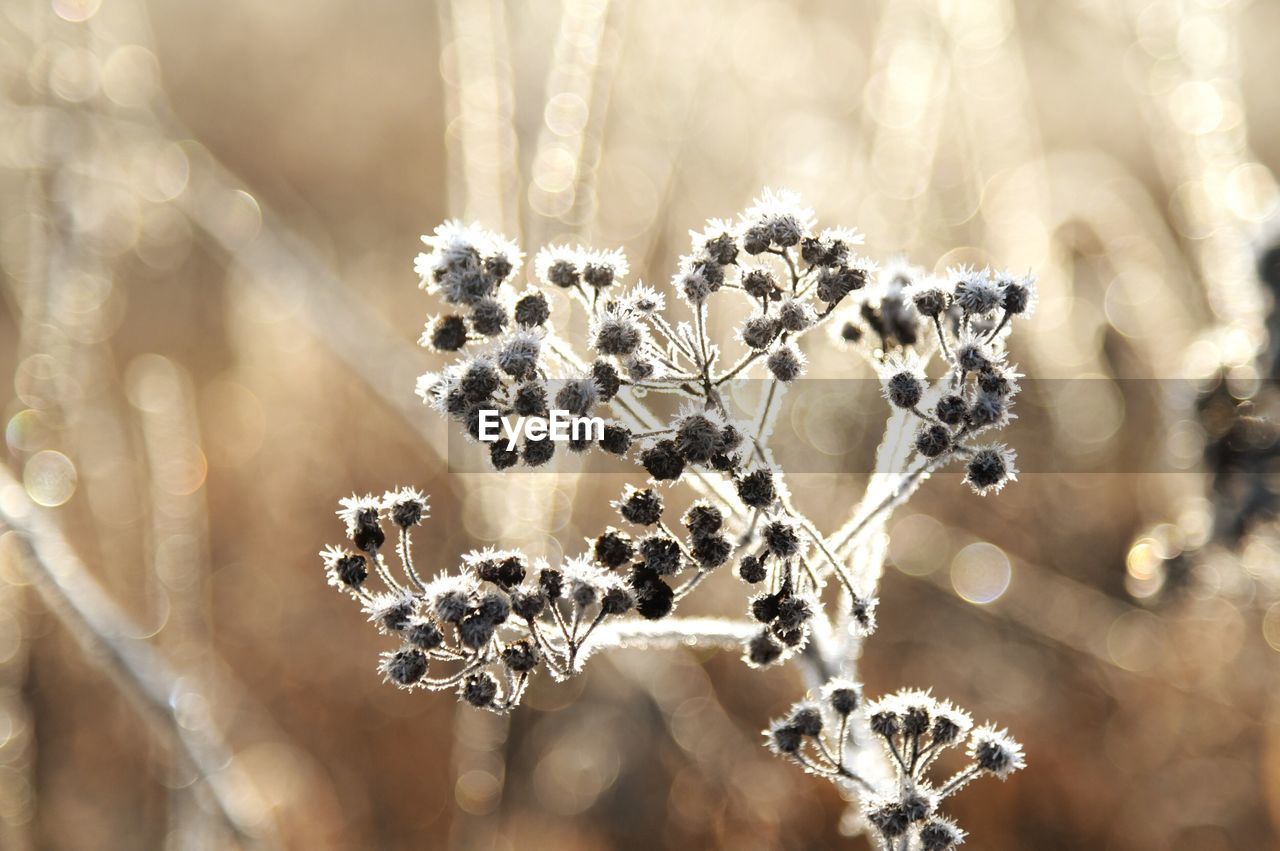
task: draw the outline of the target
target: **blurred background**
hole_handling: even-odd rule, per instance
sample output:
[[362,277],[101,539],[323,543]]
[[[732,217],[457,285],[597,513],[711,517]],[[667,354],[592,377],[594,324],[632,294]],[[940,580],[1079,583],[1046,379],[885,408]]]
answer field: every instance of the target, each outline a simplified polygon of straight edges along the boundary
[[[462,551],[500,541],[555,555],[599,528],[623,480],[610,474],[450,475],[444,424],[413,397],[414,375],[438,364],[413,345],[431,309],[411,270],[419,235],[450,215],[478,220],[535,248],[556,237],[625,248],[639,277],[664,284],[693,227],[743,208],[765,184],[800,190],[825,223],[860,227],[875,258],[904,254],[929,269],[976,261],[1040,274],[1041,305],[1011,344],[1024,373],[1047,381],[1006,437],[1047,459],[995,500],[971,497],[954,476],[938,476],[894,519],[878,631],[861,663],[869,694],[921,686],[1009,727],[1029,752],[1029,769],[1003,784],[984,780],[958,795],[949,809],[981,849],[1236,849],[1280,846],[1280,543],[1275,536],[1275,377],[1271,286],[1280,284],[1275,169],[1280,163],[1280,4],[1266,0],[1007,0],[450,2],[7,0],[0,6],[0,357],[8,470],[0,479],[0,765],[0,848],[867,847],[840,834],[843,803],[834,790],[766,754],[757,732],[802,693],[795,671],[749,672],[732,653],[625,652],[594,658],[587,675],[560,686],[543,679],[509,722],[460,707],[449,696],[396,692],[374,670],[386,643],[324,579],[316,551],[341,537],[336,498],[410,483],[432,493],[433,515],[417,542],[448,569]],[[788,440],[834,464],[875,447],[866,419],[841,417],[839,393],[820,382],[791,400]],[[827,530],[842,521],[866,476],[810,473],[791,481],[798,502]],[[867,376],[858,358],[837,346],[811,352],[816,375]],[[726,575],[711,583],[707,605],[740,611],[742,587]]]

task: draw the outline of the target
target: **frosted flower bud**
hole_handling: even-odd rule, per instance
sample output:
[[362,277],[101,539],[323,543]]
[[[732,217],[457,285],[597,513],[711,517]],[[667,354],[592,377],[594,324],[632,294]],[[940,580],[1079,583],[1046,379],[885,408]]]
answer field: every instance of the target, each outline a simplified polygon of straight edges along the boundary
[[802,736],[814,737],[821,733],[824,725],[821,711],[815,704],[803,703],[792,708],[789,723],[797,729]]
[[686,302],[697,307],[704,304],[711,294],[717,289],[702,271],[690,270],[677,276],[676,285],[677,290]]
[[778,754],[794,754],[800,751],[804,737],[803,733],[792,724],[784,722],[776,722],[768,732],[770,748]]
[[598,401],[599,391],[592,379],[571,379],[566,381],[556,394],[556,406],[578,416],[584,416]]
[[551,439],[530,440],[526,438],[521,445],[520,454],[525,463],[533,468],[549,463],[554,456],[556,445]]
[[1016,468],[1012,451],[1001,445],[991,445],[977,450],[970,458],[967,465],[965,480],[977,494],[985,496],[988,492],[999,492],[1008,481],[1016,481]]
[[848,680],[834,679],[827,683],[823,690],[824,697],[835,713],[842,717],[847,717],[857,710],[861,702],[861,688],[858,684]]
[[792,332],[800,332],[812,326],[818,317],[812,307],[806,303],[788,299],[781,304],[778,309],[778,321],[783,329]]
[[428,343],[432,348],[438,351],[458,351],[467,343],[467,332],[465,320],[460,316],[454,314],[438,317],[420,342]]
[[656,534],[647,537],[640,541],[638,549],[640,557],[645,562],[645,567],[659,576],[667,576],[677,573],[681,567],[682,554],[678,543],[673,539],[664,535]]
[[468,675],[460,686],[460,696],[469,704],[478,708],[485,708],[492,705],[497,695],[498,685],[494,677],[486,672]]
[[629,450],[632,439],[632,433],[628,428],[614,424],[606,424],[599,444],[604,451],[617,455],[623,455]]
[[996,776],[1002,780],[1007,778],[1009,774],[1024,767],[1025,763],[1022,747],[1005,732],[988,725],[975,730],[971,736],[967,752],[979,768]]
[[967,405],[963,397],[955,394],[949,394],[942,397],[935,406],[934,412],[936,417],[944,424],[954,426],[964,422],[968,413]]
[[1002,425],[1008,422],[1009,417],[1008,406],[1004,397],[989,392],[979,392],[976,397],[969,411],[968,423],[976,429]]
[[404,631],[404,638],[412,646],[425,651],[435,649],[443,645],[444,636],[438,627],[430,621],[424,620],[410,622]]
[[795,380],[803,374],[805,366],[805,358],[798,348],[793,344],[789,342],[779,346],[768,357],[766,363],[769,370],[776,379],[785,383]]
[[1001,292],[991,280],[989,270],[977,271],[964,267],[957,270],[949,270],[949,274],[957,278],[953,292],[953,300],[965,314],[979,316],[991,313],[1001,304]]
[[933,424],[924,424],[917,433],[914,444],[917,451],[926,458],[934,458],[940,456],[950,448],[951,442],[950,432],[943,425]]
[[427,656],[420,650],[413,648],[405,648],[391,653],[383,654],[380,667],[386,681],[390,682],[401,688],[408,688],[418,683],[426,675],[428,668]]
[[767,570],[765,564],[757,557],[753,555],[748,555],[743,558],[739,566],[738,574],[745,581],[751,584],[755,584],[764,580],[767,575]]
[[607,316],[597,324],[592,343],[593,348],[605,355],[624,356],[634,353],[642,343],[643,337],[640,326],[632,320],[619,316]]
[[641,464],[653,479],[657,481],[668,481],[678,479],[684,470],[685,461],[680,453],[676,441],[665,439],[657,442],[642,451],[640,457]]
[[720,428],[705,415],[700,413],[690,413],[683,416],[676,426],[675,447],[680,456],[687,461],[695,463],[707,463],[718,449],[720,442]]
[[382,502],[392,520],[398,528],[405,529],[413,527],[429,516],[428,500],[422,493],[412,488],[404,487],[397,490],[385,492]]
[[704,569],[709,569],[717,567],[727,562],[732,552],[732,546],[726,537],[720,534],[711,534],[698,537],[694,540],[691,552],[700,567]]
[[594,556],[596,561],[607,568],[617,568],[630,561],[634,553],[634,549],[631,540],[626,534],[610,527],[596,539],[594,545]]
[[516,304],[514,313],[517,324],[526,327],[544,326],[550,316],[550,309],[545,296],[541,293],[534,292],[521,297]]
[[759,668],[768,666],[776,662],[782,656],[783,648],[773,637],[767,629],[753,637],[747,644],[745,658],[749,665]]
[[500,370],[518,380],[529,377],[535,373],[541,352],[541,338],[535,333],[521,332],[512,335],[501,347],[496,357],[496,364]]
[[[516,390],[513,402],[515,413],[520,416],[547,416],[548,410],[546,387],[541,382],[533,381],[519,386]],[[505,442],[500,444],[505,446]]]
[[951,851],[964,842],[966,834],[949,821],[941,819],[935,819],[922,826],[919,832],[922,851]]
[[475,303],[471,315],[471,327],[478,334],[485,336],[495,336],[502,333],[508,322],[508,317],[504,307],[495,299],[487,298]]
[[771,316],[755,316],[746,320],[741,327],[739,333],[742,340],[748,347],[758,350],[767,348],[778,334],[780,329],[776,319]]
[[773,503],[777,496],[771,471],[767,468],[759,468],[745,475],[736,482],[736,489],[739,497],[746,506],[753,508],[767,508]]
[[772,273],[765,269],[756,268],[750,270],[743,275],[742,286],[749,295],[757,299],[762,299],[770,296],[778,291],[777,283]]
[[341,589],[357,590],[361,587],[369,575],[365,556],[353,553],[342,548],[330,546],[324,549],[320,554],[330,584]]
[[880,832],[882,836],[889,840],[897,839],[905,834],[909,829],[911,822],[907,814],[898,802],[889,802],[871,806],[866,812],[867,821]]
[[628,486],[628,490],[619,502],[614,503],[624,520],[639,525],[654,525],[660,520],[663,508],[662,500],[655,490],[650,489],[638,490]]
[[723,524],[723,515],[719,508],[705,502],[696,502],[687,510],[682,519],[683,524],[695,538],[710,535],[719,531]]
[[762,533],[763,540],[770,551],[779,558],[788,558],[796,554],[800,547],[800,540],[795,528],[792,524],[784,520],[774,520],[765,524]]
[[932,282],[917,284],[908,290],[908,294],[917,311],[921,315],[931,319],[937,319],[948,307],[948,296],[943,288]]
[[884,396],[896,407],[906,409],[912,409],[921,401],[925,388],[924,383],[915,375],[909,372],[898,372],[891,375],[884,384]]
[[518,674],[526,674],[534,670],[538,663],[538,653],[531,643],[525,640],[518,640],[504,647],[501,653],[503,664],[512,672]]

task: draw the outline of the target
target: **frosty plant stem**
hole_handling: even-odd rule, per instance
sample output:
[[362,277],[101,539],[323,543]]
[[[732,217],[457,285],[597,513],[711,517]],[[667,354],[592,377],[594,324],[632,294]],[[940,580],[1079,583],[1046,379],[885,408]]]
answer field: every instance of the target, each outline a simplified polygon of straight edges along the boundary
[[[478,447],[497,471],[547,466],[557,454],[601,451],[636,463],[638,476],[612,503],[620,525],[601,528],[581,553],[551,563],[535,554],[489,548],[462,554],[456,571],[437,564],[424,571],[411,560],[411,535],[428,517],[428,498],[411,487],[344,499],[339,510],[351,546],[327,547],[321,554],[330,583],[354,598],[393,645],[378,667],[387,681],[403,689],[451,690],[472,706],[502,713],[513,709],[541,669],[558,681],[578,672],[594,653],[613,647],[734,646],[755,669],[798,661],[814,693],[766,731],[768,746],[805,770],[839,784],[859,803],[867,828],[884,848],[935,851],[959,844],[964,833],[937,812],[942,800],[983,772],[1002,777],[1022,766],[1021,748],[991,727],[974,730],[966,714],[922,692],[906,691],[866,706],[854,677],[859,645],[874,631],[883,531],[889,517],[936,469],[961,461],[967,483],[979,496],[997,492],[1017,477],[1012,450],[978,439],[1009,424],[1019,376],[1005,356],[1012,321],[1033,306],[1032,278],[960,266],[938,276],[897,261],[883,269],[855,252],[863,237],[848,228],[817,230],[814,214],[791,193],[768,191],[734,220],[708,220],[665,288],[632,282],[623,252],[554,244],[538,251],[525,278],[523,252],[500,235],[451,221],[437,228],[414,263],[423,287],[443,308],[427,322],[420,342],[444,356],[443,367],[420,377],[416,392]],[[879,376],[889,414],[874,473],[848,522],[830,536],[796,508],[769,445],[786,388],[809,372],[809,353],[823,344],[813,331],[838,322],[837,344],[858,351]],[[728,564],[743,584],[745,618],[731,621],[674,614]],[[924,772],[940,750],[967,741],[971,766],[937,788]],[[549,293],[560,289],[589,322],[582,340],[556,333]],[[755,414],[740,422],[726,404],[725,389],[753,377],[764,385]],[[712,337],[708,315],[728,299],[745,300],[749,313],[727,338]],[[678,518],[667,512],[667,500],[683,485],[697,498]],[[394,530],[403,583],[382,556],[388,524]],[[649,395],[673,396],[682,404],[674,414],[658,414]]]

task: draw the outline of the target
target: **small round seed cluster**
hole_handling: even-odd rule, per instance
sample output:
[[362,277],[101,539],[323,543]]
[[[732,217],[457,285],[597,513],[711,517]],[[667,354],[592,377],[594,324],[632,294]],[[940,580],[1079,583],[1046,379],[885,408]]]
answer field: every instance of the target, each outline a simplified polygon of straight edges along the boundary
[[[796,703],[785,717],[773,721],[764,733],[769,749],[803,767],[808,772],[831,780],[861,794],[862,815],[873,832],[890,848],[907,847],[938,851],[949,851],[964,842],[965,832],[939,812],[944,800],[984,773],[1003,779],[1025,765],[1021,747],[1005,733],[987,725],[974,730],[969,714],[925,692],[906,690],[864,705],[860,686],[848,680],[834,679],[823,685],[819,699]],[[879,787],[860,776],[848,755],[854,751],[858,734],[855,730],[865,725],[887,750],[888,764],[898,776]],[[927,775],[940,753],[964,743],[970,763],[950,778],[935,784]]]

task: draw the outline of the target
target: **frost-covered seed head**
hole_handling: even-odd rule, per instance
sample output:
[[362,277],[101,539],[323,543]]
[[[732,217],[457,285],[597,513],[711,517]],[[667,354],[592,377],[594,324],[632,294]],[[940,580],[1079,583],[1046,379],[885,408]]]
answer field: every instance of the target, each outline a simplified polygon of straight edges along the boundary
[[507,620],[510,614],[510,606],[507,596],[498,592],[489,592],[481,597],[477,606],[477,615],[495,626],[499,625]]
[[679,277],[677,284],[678,290],[685,301],[694,306],[699,306],[705,303],[709,297],[717,288],[702,271],[690,270]]
[[904,795],[900,802],[905,816],[912,823],[920,821],[928,817],[933,809],[933,803],[929,798],[917,791],[912,791]]
[[425,620],[418,620],[410,623],[404,631],[404,639],[413,646],[424,651],[435,649],[441,646],[443,642],[443,634],[433,622]]
[[964,841],[965,833],[949,821],[938,819],[929,822],[921,827],[919,833],[922,851],[951,851]]
[[513,404],[516,414],[520,416],[547,416],[548,410],[546,388],[542,383],[534,381],[520,385],[516,391]]
[[940,399],[936,405],[934,412],[936,417],[944,424],[954,426],[964,422],[968,413],[967,404],[961,396],[954,394],[948,394]]
[[700,536],[694,540],[691,552],[698,565],[704,569],[709,569],[717,567],[725,563],[729,558],[732,552],[732,546],[725,536],[718,534]]
[[525,620],[530,620],[539,616],[545,610],[546,599],[542,591],[518,590],[512,593],[510,598],[513,613],[518,617]]
[[441,594],[434,600],[434,608],[437,616],[442,622],[455,624],[460,623],[467,614],[470,608],[470,601],[464,592],[457,590],[451,590]]
[[678,479],[684,470],[685,461],[679,450],[677,443],[669,439],[663,439],[655,443],[641,452],[640,461],[642,465],[652,478],[658,481],[668,481]]
[[466,616],[458,625],[458,635],[461,644],[469,649],[478,650],[486,645],[495,632],[495,625],[489,619],[478,614]]
[[857,710],[861,702],[861,689],[857,684],[846,680],[833,680],[824,688],[824,696],[834,712],[841,717],[847,717]]
[[607,588],[601,598],[601,612],[607,616],[615,616],[623,614],[635,607],[636,602],[633,594],[626,588],[619,585]]
[[549,282],[560,288],[571,288],[580,282],[580,275],[575,265],[567,260],[559,260],[554,262],[548,267],[547,278]]
[[495,336],[502,333],[508,322],[508,317],[504,308],[497,300],[488,298],[480,301],[474,305],[471,316],[471,327],[478,334],[485,336]]
[[557,392],[555,399],[557,407],[577,416],[584,416],[597,403],[599,396],[599,391],[593,379],[585,378],[567,380]]
[[993,491],[998,492],[1009,481],[1016,480],[1016,472],[1011,451],[1002,446],[994,445],[979,449],[970,458],[967,465],[965,481],[981,496]]
[[626,534],[611,528],[595,539],[594,554],[596,561],[608,568],[616,568],[630,561],[634,553],[634,548],[630,539]]
[[800,541],[798,533],[792,524],[784,520],[775,520],[766,524],[763,529],[762,536],[768,549],[776,556],[780,558],[788,558],[794,555],[799,549]]
[[695,413],[686,416],[677,424],[675,442],[677,452],[687,461],[697,463],[706,463],[717,451],[720,441],[720,428],[703,414]]
[[981,428],[1000,425],[1007,421],[1008,415],[1007,404],[1004,397],[983,391],[978,393],[969,412],[969,423],[976,428]]
[[882,710],[872,714],[869,719],[870,729],[875,733],[886,738],[891,738],[899,733],[901,729],[901,721],[898,715],[890,710]]
[[771,747],[780,754],[793,754],[798,753],[803,744],[804,734],[793,725],[788,723],[776,723],[769,732]]
[[764,562],[754,555],[748,555],[743,558],[739,566],[738,572],[740,577],[745,581],[752,584],[758,583],[764,580],[767,575],[767,570]]
[[687,510],[682,519],[683,524],[695,538],[713,534],[719,531],[723,524],[723,515],[719,508],[705,502],[696,502]]
[[1009,774],[1024,767],[1025,761],[1021,745],[1012,739],[1005,731],[989,726],[985,726],[974,731],[970,739],[968,753],[981,770],[991,773],[1002,780],[1007,778]]
[[793,726],[804,736],[813,737],[819,735],[823,728],[823,717],[820,708],[813,704],[800,704],[792,708],[789,723]]
[[750,639],[747,645],[745,657],[749,664],[755,667],[766,667],[778,661],[782,655],[784,649],[773,637],[767,629]]
[[813,325],[817,318],[814,309],[806,303],[789,299],[781,304],[778,309],[778,319],[782,328],[790,332],[797,333],[805,330]]
[[638,349],[643,338],[640,326],[630,319],[615,316],[607,318],[601,322],[596,330],[593,347],[603,354],[618,356],[630,355]]
[[426,675],[428,668],[427,656],[420,650],[413,648],[405,648],[384,656],[382,666],[383,673],[386,680],[400,687],[405,688],[415,685]]
[[467,676],[463,682],[460,691],[462,698],[469,704],[478,708],[485,708],[492,705],[497,695],[498,684],[495,678],[486,672],[482,672]]
[[771,316],[758,316],[750,318],[744,322],[740,330],[740,335],[743,341],[748,347],[758,350],[767,348],[777,335],[780,329],[775,318]]
[[640,541],[638,550],[646,568],[661,576],[672,575],[680,570],[682,555],[678,543],[673,539],[664,535],[656,534],[647,537]]
[[992,281],[987,271],[978,272],[970,270],[961,270],[959,279],[954,286],[953,299],[965,314],[982,316],[988,314],[995,310],[1001,303],[1001,292]]
[[617,506],[623,519],[638,525],[654,525],[660,520],[663,508],[662,497],[652,489],[645,489],[641,490],[629,489]]
[[950,433],[944,426],[936,424],[924,424],[917,433],[914,444],[917,451],[923,456],[929,458],[935,458],[947,451],[951,443]]
[[603,450],[612,454],[621,455],[626,453],[630,447],[632,440],[632,432],[624,426],[613,424],[606,424],[599,444]]
[[534,467],[545,465],[551,460],[555,452],[555,443],[549,439],[534,440],[526,439],[521,445],[521,456],[527,465]]
[[896,407],[911,410],[919,403],[923,395],[925,388],[924,384],[916,374],[904,371],[892,374],[885,383],[884,392],[887,399]]
[[803,374],[805,363],[804,357],[794,345],[788,342],[779,346],[769,356],[766,363],[769,370],[776,379],[785,383],[793,381]]
[[909,829],[911,822],[902,806],[896,802],[883,804],[867,811],[867,820],[874,827],[887,839],[895,839],[905,834]]
[[947,309],[948,299],[944,290],[937,285],[930,284],[911,289],[910,296],[913,304],[920,315],[933,319],[937,318]]
[[499,351],[496,360],[497,366],[505,373],[518,380],[531,376],[536,370],[541,350],[541,338],[531,333],[518,333],[509,338]]
[[516,304],[514,314],[516,323],[524,327],[536,327],[545,325],[550,316],[550,310],[545,297],[542,293],[531,293],[520,298]]
[[746,474],[736,483],[736,487],[738,495],[745,505],[752,508],[768,508],[776,498],[776,492],[771,471],[767,468],[759,468]]
[[447,315],[438,318],[430,330],[429,343],[436,351],[458,351],[467,343],[467,332],[465,320],[459,315]]
[[778,289],[776,279],[768,270],[756,268],[745,273],[742,279],[742,286],[749,295],[757,299],[761,299],[773,295]]
[[501,654],[502,661],[509,670],[517,674],[526,674],[534,670],[538,663],[538,655],[536,650],[530,642],[525,640],[519,640],[504,647]]
[[768,250],[770,246],[771,235],[768,228],[758,225],[747,228],[743,234],[743,250],[750,255],[758,255]]

